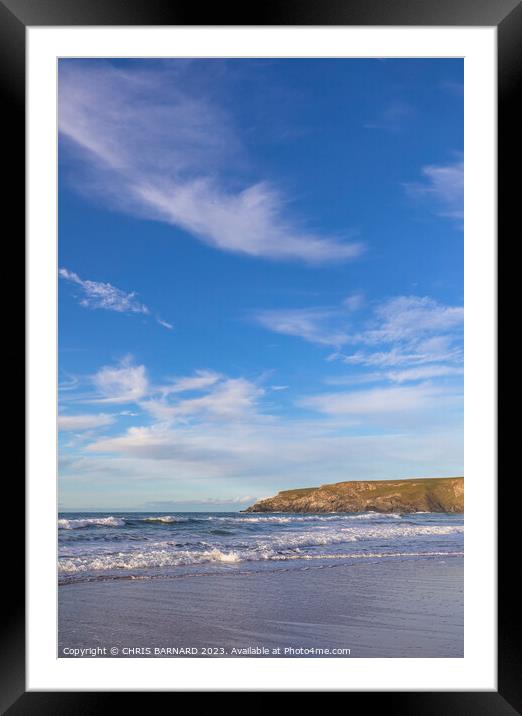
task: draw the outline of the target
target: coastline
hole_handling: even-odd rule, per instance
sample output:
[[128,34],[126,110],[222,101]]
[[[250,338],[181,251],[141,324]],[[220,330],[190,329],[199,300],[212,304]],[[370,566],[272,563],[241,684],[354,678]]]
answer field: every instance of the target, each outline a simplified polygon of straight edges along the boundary
[[[389,561],[349,565],[334,561],[271,571],[237,572],[232,566],[218,573],[145,580],[114,580],[61,585],[59,589],[59,657],[178,658],[276,658],[280,657],[361,658],[371,657],[398,658],[450,658],[463,657],[463,557],[397,558]],[[96,651],[113,648],[117,653],[75,653],[82,649]],[[194,650],[182,653],[167,653],[168,649]],[[350,653],[331,653],[335,649],[348,649]],[[284,653],[284,649],[294,649],[297,653]],[[206,648],[216,652],[201,653]],[[313,653],[318,649],[329,653]]]
[[371,511],[379,513],[413,514],[426,512],[439,513],[464,513],[464,476],[437,478],[418,478],[366,481],[362,480],[348,481],[326,484],[320,486],[279,491],[276,496],[260,499],[246,509],[246,513],[273,512],[298,513],[363,512]]

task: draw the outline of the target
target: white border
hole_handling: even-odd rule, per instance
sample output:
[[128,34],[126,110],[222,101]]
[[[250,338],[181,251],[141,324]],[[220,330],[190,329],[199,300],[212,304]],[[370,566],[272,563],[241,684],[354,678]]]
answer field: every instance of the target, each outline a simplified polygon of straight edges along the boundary
[[[407,690],[496,690],[496,429],[495,347],[496,337],[496,28],[266,27],[163,27],[28,28],[28,126],[28,373],[28,432],[27,523],[28,527],[27,608],[27,690],[245,690],[280,689]],[[56,659],[55,509],[56,285],[56,61],[58,56],[168,56],[250,56],[465,57],[465,349],[466,353],[465,394],[466,546],[465,551],[465,656],[461,659],[193,659]]]

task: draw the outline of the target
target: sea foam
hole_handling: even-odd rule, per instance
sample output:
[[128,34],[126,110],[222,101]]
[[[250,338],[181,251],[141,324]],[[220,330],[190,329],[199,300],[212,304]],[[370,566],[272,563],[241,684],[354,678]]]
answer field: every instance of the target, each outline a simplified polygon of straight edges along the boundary
[[168,524],[188,522],[188,518],[181,517],[167,516],[154,516],[150,517],[147,517],[140,520],[144,522],[155,523],[161,523]]
[[61,582],[119,578],[144,578],[177,575],[182,576],[188,573],[209,574],[224,570],[291,569],[293,565],[306,564],[308,569],[315,567],[314,560],[321,560],[322,566],[329,560],[339,561],[388,559],[401,556],[412,558],[443,558],[462,554],[464,529],[462,515],[430,514],[391,515],[372,512],[353,514],[329,514],[159,513],[118,513],[114,515],[86,513],[59,515],[59,573]]
[[77,519],[67,519],[63,518],[58,520],[58,529],[65,529],[69,530],[90,527],[121,527],[125,525],[125,519],[110,516],[108,517]]

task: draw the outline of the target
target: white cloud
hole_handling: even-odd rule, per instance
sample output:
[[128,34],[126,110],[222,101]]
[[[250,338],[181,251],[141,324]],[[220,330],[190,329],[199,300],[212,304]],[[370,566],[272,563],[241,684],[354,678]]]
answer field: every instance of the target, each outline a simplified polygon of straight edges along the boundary
[[[79,302],[82,307],[93,309],[103,309],[120,313],[149,315],[150,311],[148,307],[136,299],[136,292],[126,292],[108,283],[81,279],[78,274],[63,267],[58,272],[61,278],[70,282],[79,287],[81,291]],[[173,325],[157,316],[156,322],[169,330],[173,330]]]
[[167,394],[163,393],[163,399],[152,399],[142,402],[141,406],[156,418],[162,421],[170,421],[195,419],[220,420],[240,420],[254,411],[258,398],[264,394],[264,390],[245,378],[225,379],[214,385],[216,378],[210,374],[199,376],[200,383],[197,384],[198,377],[178,382],[177,389],[169,392],[180,392],[205,387],[210,387],[210,391],[202,396],[169,402],[164,399]]
[[126,313],[136,313],[148,315],[150,310],[143,304],[137,301],[135,292],[127,293],[113,286],[109,283],[81,279],[77,274],[65,268],[60,268],[59,273],[60,277],[80,287],[82,293],[82,297],[79,302],[83,307],[94,309],[104,309],[117,312]]
[[421,171],[425,181],[404,184],[406,191],[415,198],[423,198],[432,200],[435,205],[435,213],[441,216],[454,219],[462,220],[464,216],[464,162],[460,160],[446,165],[430,165],[423,167]]
[[463,374],[463,368],[459,367],[444,365],[429,365],[416,368],[410,368],[402,370],[387,372],[386,377],[391,381],[399,383],[416,381],[442,377],[457,376]]
[[334,346],[338,348],[349,341],[348,320],[351,314],[360,310],[364,304],[364,296],[360,293],[354,293],[347,296],[339,306],[332,306],[301,308],[262,310],[253,313],[253,319],[260,325],[270,330],[280,334],[298,337],[315,344]]
[[220,506],[253,504],[258,498],[252,495],[247,495],[243,496],[236,496],[220,498],[208,498],[185,500],[170,500],[147,502],[143,507],[160,511],[175,511],[187,505],[192,506],[198,505],[203,507],[208,506]]
[[[158,385],[150,384],[145,365],[135,365],[131,356],[127,356],[116,365],[103,367],[89,378],[95,389],[94,393],[82,394],[78,399],[85,403],[111,404],[134,403],[162,425],[186,423],[196,420],[236,421],[255,414],[258,400],[265,394],[265,390],[255,383],[244,378],[228,378],[216,372],[205,370],[198,370],[192,375],[179,377],[166,384]],[[140,414],[126,410],[118,414],[134,416]],[[194,397],[179,397],[185,393],[197,393]]]
[[347,364],[378,367],[383,368],[434,363],[461,362],[463,357],[462,338],[462,328],[464,313],[462,306],[450,306],[444,305],[428,297],[408,296],[400,296],[387,301],[377,306],[371,319],[361,330],[350,335],[349,343],[372,348],[373,350],[358,349],[351,353],[336,352],[329,357],[330,360],[337,359]]
[[376,308],[375,315],[376,328],[370,328],[357,337],[360,342],[371,344],[402,341],[428,334],[452,330],[462,325],[464,315],[463,306],[445,306],[428,297],[408,296],[399,296],[383,303]]
[[172,393],[176,393],[185,392],[203,389],[213,385],[221,378],[220,374],[212,371],[202,370],[196,370],[193,376],[187,376],[175,379],[173,382],[163,387],[161,390],[162,395],[166,396]]
[[308,230],[288,214],[287,199],[274,185],[262,180],[238,189],[218,177],[232,174],[240,150],[237,135],[227,114],[206,99],[189,92],[190,75],[180,81],[181,72],[163,71],[128,72],[101,63],[89,68],[74,62],[61,63],[59,86],[59,127],[61,132],[80,152],[80,156],[88,170],[82,186],[103,196],[119,209],[151,219],[163,221],[182,228],[213,247],[252,256],[276,259],[296,259],[312,263],[350,259],[362,253],[362,244]]
[[160,318],[161,317],[156,317],[156,322],[169,330],[173,330],[174,326],[170,323]]
[[113,423],[115,419],[113,415],[102,414],[63,415],[58,416],[58,428],[62,431],[81,431],[109,425]]
[[173,184],[168,188],[162,183],[155,186],[149,184],[135,187],[137,195],[159,219],[175,224],[194,234],[216,248],[257,257],[266,257],[276,259],[298,259],[311,263],[316,263],[353,258],[362,253],[362,245],[358,243],[342,243],[299,229],[283,217],[284,200],[279,191],[266,182],[255,184],[235,194],[226,193],[212,180],[204,178],[183,185]]
[[344,306],[350,311],[356,311],[360,309],[364,304],[364,295],[361,293],[353,293],[345,298],[343,302],[343,306]]
[[58,391],[75,391],[79,384],[79,380],[76,376],[72,376],[65,373],[66,379],[59,382],[58,387]]
[[442,395],[442,391],[428,384],[408,387],[391,387],[345,392],[325,393],[309,397],[301,400],[300,405],[331,415],[359,416],[378,415],[383,413],[394,414],[402,418],[406,412],[416,411],[425,407],[435,399]]
[[185,400],[180,402],[173,407],[174,416],[206,415],[221,418],[241,418],[251,410],[259,397],[264,394],[264,390],[244,378],[228,379],[221,383],[208,394],[202,397]]
[[[371,479],[428,475],[459,474],[462,461],[462,437],[461,396],[458,386],[427,383],[324,392],[295,399],[293,412],[273,413],[275,393],[244,377],[230,377],[205,369],[156,386],[149,381],[145,367],[136,365],[128,358],[115,366],[105,366],[93,378],[98,401],[111,403],[132,402],[141,408],[140,418],[120,434],[90,438],[87,445],[74,445],[75,454],[61,462],[61,480],[75,480],[75,484],[102,485],[104,495],[115,494],[113,504],[129,504],[115,499],[119,495],[153,494],[174,500],[180,495],[198,498],[206,490],[213,495],[267,494],[276,489],[350,479]],[[397,383],[413,382],[426,376],[402,375],[397,370],[392,379]]]
[[137,402],[146,395],[149,385],[145,365],[133,365],[131,358],[127,357],[116,366],[104,366],[93,376],[92,380],[98,392],[98,396],[93,398],[93,402],[104,403],[120,403]]
[[462,348],[453,344],[453,337],[443,336],[436,339],[421,342],[413,340],[405,346],[383,351],[357,351],[351,354],[338,353],[328,357],[332,360],[337,359],[348,365],[355,365],[385,368],[451,361],[461,362],[463,355]]
[[[338,359],[347,365],[353,365],[372,366],[378,368],[389,368],[398,366],[419,365],[426,363],[438,363],[446,361],[462,361],[462,349],[458,347],[450,347],[452,339],[444,336],[436,340],[409,345],[405,348],[393,348],[388,351],[358,351],[347,355],[340,353],[329,355],[330,360]],[[437,346],[441,346],[446,343],[447,349],[440,350]]]
[[[429,297],[409,296],[395,297],[376,306],[370,319],[363,320],[353,314],[362,306],[360,297],[356,295],[338,307],[322,307],[299,309],[282,309],[259,311],[253,314],[254,321],[275,333],[298,337],[319,345],[334,346],[337,350],[326,360],[342,360],[345,364],[387,367],[434,362],[460,361],[462,357],[462,337],[463,307],[443,305]],[[360,348],[351,353],[341,352],[341,347],[348,345],[374,347],[371,351]]]
[[252,504],[252,495],[248,495],[240,497],[238,496],[230,498],[213,498],[202,499],[196,502],[202,505],[221,505],[230,503],[239,505]]
[[[346,416],[321,416],[316,421],[284,420],[261,423],[251,420],[236,424],[232,431],[228,423],[206,422],[173,428],[134,428],[117,437],[94,440],[86,449],[85,463],[67,468],[73,474],[83,474],[93,481],[101,480],[106,487],[109,474],[148,485],[155,483],[160,494],[162,489],[157,481],[164,481],[168,486],[168,494],[172,496],[179,485],[184,491],[198,489],[206,481],[213,494],[231,491],[231,481],[237,480],[240,487],[252,493],[267,494],[272,490],[351,479],[368,479],[430,475],[459,474],[462,468],[462,435],[460,422],[445,415],[442,425],[418,420],[419,412],[411,411],[413,425],[371,434],[351,434],[346,427]],[[427,400],[428,415],[431,406]]]
[[[390,370],[381,365],[376,365],[381,370],[370,371],[366,371],[362,373],[338,375],[333,377],[327,377],[323,382],[329,385],[342,386],[350,386],[363,384],[388,382],[393,383],[409,383],[441,378],[454,377],[462,376],[464,371],[462,366],[452,365],[446,365],[438,363],[429,363],[413,367],[399,368]],[[397,362],[397,356],[394,356],[394,366]],[[367,356],[362,356],[362,360],[367,360]]]
[[346,343],[348,339],[348,333],[342,323],[346,316],[337,309],[325,308],[308,308],[306,309],[280,309],[260,311],[254,314],[254,320],[262,326],[277,333],[298,337],[313,343],[339,347]]

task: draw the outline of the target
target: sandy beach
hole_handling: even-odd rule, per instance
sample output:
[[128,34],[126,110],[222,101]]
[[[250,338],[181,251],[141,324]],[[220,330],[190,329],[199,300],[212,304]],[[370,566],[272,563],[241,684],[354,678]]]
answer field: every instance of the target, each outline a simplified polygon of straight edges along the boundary
[[[228,572],[146,580],[123,580],[67,584],[59,587],[59,657],[79,656],[79,649],[98,649],[82,656],[153,657],[173,657],[172,648],[193,650],[180,656],[232,658],[238,656],[340,657],[331,650],[343,649],[343,657],[463,657],[463,558],[446,558],[404,559],[396,558],[383,562],[346,565],[332,561],[322,565],[271,571],[238,573],[232,566]],[[210,647],[217,653],[201,653]],[[107,653],[111,648],[119,653]]]

